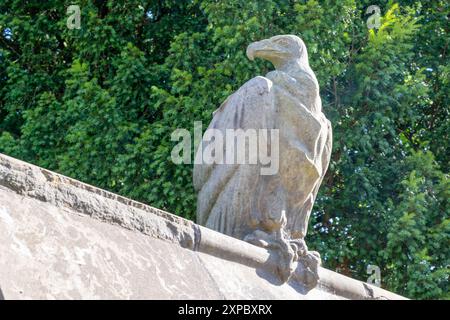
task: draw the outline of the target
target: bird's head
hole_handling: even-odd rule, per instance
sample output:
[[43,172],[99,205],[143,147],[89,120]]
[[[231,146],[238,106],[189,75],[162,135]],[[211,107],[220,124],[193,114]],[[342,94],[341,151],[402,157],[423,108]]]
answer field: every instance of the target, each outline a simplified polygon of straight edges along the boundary
[[256,58],[261,58],[269,61],[278,69],[284,65],[294,62],[302,63],[306,60],[307,64],[307,55],[306,46],[300,38],[294,35],[279,35],[267,39],[251,43],[247,48],[247,56],[250,60],[254,60]]

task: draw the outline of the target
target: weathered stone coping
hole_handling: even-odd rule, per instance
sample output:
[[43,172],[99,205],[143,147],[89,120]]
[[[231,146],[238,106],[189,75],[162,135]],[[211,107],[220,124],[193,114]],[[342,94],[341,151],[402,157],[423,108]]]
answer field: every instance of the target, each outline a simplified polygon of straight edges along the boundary
[[[0,185],[12,190],[18,194],[52,204],[58,207],[65,207],[107,223],[112,224],[181,246],[187,249],[200,252],[256,268],[274,269],[277,265],[266,250],[198,225],[193,222],[147,205],[92,186],[70,178],[10,157],[0,153]],[[348,299],[404,299],[406,298],[385,290],[339,274],[321,267],[319,271],[320,280],[317,288]]]

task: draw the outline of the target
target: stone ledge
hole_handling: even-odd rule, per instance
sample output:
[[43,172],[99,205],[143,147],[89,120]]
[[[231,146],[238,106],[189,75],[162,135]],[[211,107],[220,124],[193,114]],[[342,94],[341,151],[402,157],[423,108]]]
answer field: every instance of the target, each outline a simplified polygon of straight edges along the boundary
[[[276,265],[266,250],[216,232],[169,213],[18,160],[0,154],[0,196],[0,228],[5,227],[4,233],[12,236],[2,241],[4,248],[0,247],[0,286],[6,299],[22,297],[13,289],[16,285],[10,267],[4,261],[17,259],[13,255],[31,251],[27,247],[31,243],[37,243],[36,251],[45,263],[52,266],[63,263],[43,250],[50,245],[45,238],[37,240],[37,236],[26,229],[27,219],[23,223],[24,213],[39,216],[55,229],[61,228],[70,230],[70,223],[79,224],[81,228],[93,228],[92,232],[108,228],[108,233],[103,234],[98,246],[115,244],[120,234],[127,230],[127,236],[134,239],[129,245],[138,248],[141,241],[146,243],[145,251],[161,248],[174,253],[168,268],[178,263],[177,276],[187,280],[178,272],[190,266],[176,256],[185,256],[197,270],[189,270],[189,275],[203,279],[203,275],[208,275],[208,289],[204,289],[195,279],[189,279],[200,291],[194,294],[181,287],[172,295],[163,290],[152,292],[141,288],[132,275],[125,277],[105,272],[100,277],[119,277],[129,295],[122,295],[112,290],[102,294],[92,293],[98,291],[101,285],[95,291],[79,290],[71,296],[66,289],[81,281],[66,270],[62,287],[43,296],[35,292],[28,293],[27,298],[184,298],[204,299],[209,298],[294,299],[406,299],[401,296],[347,277],[323,268],[319,271],[320,279],[318,287],[309,292],[305,291],[301,284],[292,279],[288,284],[280,284],[270,274]],[[157,259],[151,266],[155,268],[168,263],[158,255],[140,256],[147,261]],[[51,277],[38,285],[40,291],[53,288],[55,280]],[[26,261],[33,265],[33,254],[25,254],[19,259],[27,271]],[[161,274],[148,283],[153,284],[164,282],[165,275]],[[59,213],[68,221],[67,225],[58,226]],[[17,244],[7,240],[12,238],[19,241],[22,251],[14,251]],[[131,269],[136,266],[134,261],[123,259],[119,264],[130,264]],[[169,277],[171,270],[167,270],[167,280],[177,286],[177,280]],[[146,277],[146,272],[138,268],[132,272]],[[89,258],[103,258],[103,254],[95,255],[89,250]],[[22,227],[10,227],[15,220],[21,221]],[[89,269],[94,274],[108,265]],[[71,243],[71,239],[66,239],[61,233],[61,243]],[[41,272],[37,266],[33,271],[41,277]],[[27,241],[21,242],[17,239],[19,235]],[[90,240],[88,236],[85,246],[89,247]],[[22,286],[30,286],[18,279]],[[86,287],[91,280],[84,279]],[[29,204],[20,210],[23,203]],[[90,222],[87,217],[97,220]],[[73,262],[65,260],[69,266]],[[3,283],[9,283],[8,287],[4,287]],[[234,279],[235,287],[230,286]],[[137,256],[144,254],[136,251]],[[56,251],[65,250],[57,247]],[[54,294],[59,291],[65,294]],[[83,216],[82,222],[77,220]],[[235,271],[225,276],[231,270]],[[4,213],[2,220],[1,209]]]

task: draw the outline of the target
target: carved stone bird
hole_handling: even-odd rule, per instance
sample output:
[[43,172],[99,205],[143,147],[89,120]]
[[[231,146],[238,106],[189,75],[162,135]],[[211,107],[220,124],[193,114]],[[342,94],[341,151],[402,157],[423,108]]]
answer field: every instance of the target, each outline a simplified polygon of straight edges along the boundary
[[[276,247],[282,250],[287,260],[287,269],[292,268],[292,261],[308,257],[312,271],[317,279],[317,268],[321,261],[318,253],[309,253],[303,239],[306,234],[310,215],[320,185],[329,165],[332,146],[332,131],[330,123],[322,112],[318,81],[309,65],[306,46],[299,37],[292,35],[280,35],[250,44],[247,49],[248,59],[261,58],[271,62],[276,70],[270,72],[264,77],[258,76],[250,80],[228,98],[215,112],[208,129],[216,129],[224,133],[228,129],[277,129],[279,133],[279,141],[273,141],[268,137],[266,142],[272,152],[271,156],[278,156],[278,172],[271,175],[261,175],[262,164],[240,164],[202,163],[194,165],[194,187],[198,191],[197,222],[222,233],[266,247]],[[197,154],[214,141],[204,138]],[[293,270],[285,270],[284,281],[288,279]],[[278,155],[272,154],[278,149]]]

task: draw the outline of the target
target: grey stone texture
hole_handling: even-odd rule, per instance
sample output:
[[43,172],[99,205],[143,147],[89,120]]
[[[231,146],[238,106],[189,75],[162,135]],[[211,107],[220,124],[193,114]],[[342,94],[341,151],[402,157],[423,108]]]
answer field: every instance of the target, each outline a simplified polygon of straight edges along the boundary
[[114,194],[4,155],[0,154],[0,289],[4,299],[304,299],[404,299],[399,296],[387,291],[321,268],[319,286],[309,291],[295,276],[288,283],[281,283],[272,271],[278,264],[267,250],[197,225],[192,222],[149,206]]

